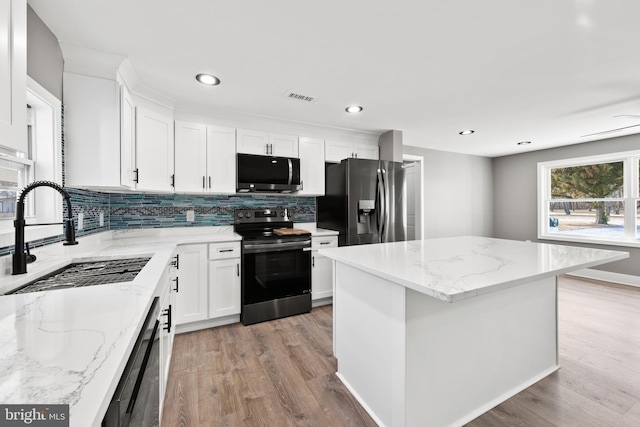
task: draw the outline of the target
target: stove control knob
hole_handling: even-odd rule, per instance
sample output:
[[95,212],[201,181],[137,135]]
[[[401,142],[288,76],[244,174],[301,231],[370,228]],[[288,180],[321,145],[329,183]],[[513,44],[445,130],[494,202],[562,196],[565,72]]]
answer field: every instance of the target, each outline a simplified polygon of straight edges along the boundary
[[280,216],[282,217],[286,216],[285,215],[284,211],[280,213]]
[[238,219],[239,218],[243,218],[244,217],[244,213],[240,212],[237,214]]

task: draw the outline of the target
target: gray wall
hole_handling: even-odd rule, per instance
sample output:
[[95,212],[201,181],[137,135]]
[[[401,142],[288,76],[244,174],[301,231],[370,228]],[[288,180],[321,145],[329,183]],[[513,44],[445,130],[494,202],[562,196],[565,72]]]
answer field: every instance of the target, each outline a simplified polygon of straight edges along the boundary
[[[640,149],[640,134],[622,137],[516,155],[493,158],[494,190],[494,208],[495,220],[494,225],[495,237],[509,239],[538,241],[537,236],[537,163],[547,161],[635,150]],[[601,270],[633,275],[640,275],[640,248],[598,245],[586,245],[575,243],[564,243],[569,245],[629,251],[630,258],[601,266],[596,268]]]
[[404,145],[404,154],[424,156],[424,179],[423,186],[424,208],[424,238],[432,238],[471,235],[491,237],[493,233],[493,199],[492,160],[488,158],[420,148]]
[[27,74],[57,98],[61,101],[63,96],[62,85],[63,67],[64,63],[61,49],[58,41],[55,36],[33,10],[29,5],[27,11]]

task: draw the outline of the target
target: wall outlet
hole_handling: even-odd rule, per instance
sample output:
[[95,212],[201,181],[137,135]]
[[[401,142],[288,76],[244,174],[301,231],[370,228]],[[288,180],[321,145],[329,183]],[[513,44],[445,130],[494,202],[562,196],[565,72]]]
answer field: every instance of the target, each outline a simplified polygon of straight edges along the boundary
[[100,211],[99,214],[99,225],[100,227],[104,226],[104,212]]
[[195,221],[195,213],[193,210],[190,210],[186,211],[186,220],[187,222],[191,222]]
[[77,227],[78,230],[82,230],[84,227],[84,214],[83,212],[79,212],[78,214]]

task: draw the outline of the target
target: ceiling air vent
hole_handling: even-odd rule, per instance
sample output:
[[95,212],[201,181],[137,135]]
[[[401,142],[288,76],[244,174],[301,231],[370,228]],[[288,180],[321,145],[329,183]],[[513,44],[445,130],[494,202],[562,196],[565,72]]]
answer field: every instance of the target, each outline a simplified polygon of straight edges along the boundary
[[293,92],[286,92],[285,97],[289,99],[301,101],[311,103],[315,102],[317,98],[300,94]]

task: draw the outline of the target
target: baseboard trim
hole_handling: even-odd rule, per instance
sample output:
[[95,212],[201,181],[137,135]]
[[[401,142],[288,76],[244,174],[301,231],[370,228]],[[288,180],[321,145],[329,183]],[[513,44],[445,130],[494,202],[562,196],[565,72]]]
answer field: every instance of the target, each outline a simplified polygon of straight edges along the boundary
[[567,273],[567,275],[572,276],[595,280],[605,281],[628,286],[640,287],[640,276],[637,276],[592,269],[583,269]]

